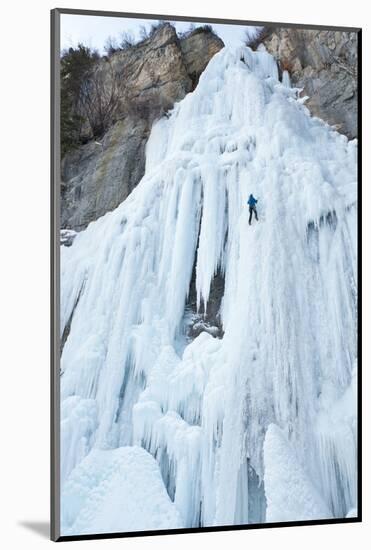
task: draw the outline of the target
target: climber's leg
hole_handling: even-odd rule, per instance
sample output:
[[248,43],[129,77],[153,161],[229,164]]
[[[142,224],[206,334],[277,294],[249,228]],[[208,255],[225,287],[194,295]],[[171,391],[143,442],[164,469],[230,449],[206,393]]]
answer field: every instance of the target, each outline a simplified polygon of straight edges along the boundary
[[249,210],[249,225],[251,225],[252,216],[253,212],[253,209],[250,205]]

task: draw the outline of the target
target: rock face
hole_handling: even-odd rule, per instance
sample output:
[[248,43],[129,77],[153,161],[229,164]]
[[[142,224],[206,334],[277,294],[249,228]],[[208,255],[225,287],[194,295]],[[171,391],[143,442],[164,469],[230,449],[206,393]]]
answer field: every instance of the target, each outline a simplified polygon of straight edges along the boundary
[[302,95],[308,95],[309,99],[306,104],[312,114],[335,126],[338,131],[344,134],[350,139],[357,137],[357,32],[329,31],[286,28],[272,28],[263,34],[262,40],[267,50],[276,57],[281,71],[285,70],[289,72],[293,85],[303,89]]
[[186,70],[188,74],[192,79],[193,87],[195,87],[201,74],[206,67],[209,61],[224,45],[220,39],[210,32],[204,32],[201,30],[196,30],[187,37],[180,41],[180,45]]
[[202,301],[198,309],[197,305],[196,276],[195,266],[192,275],[187,303],[185,309],[185,332],[190,342],[202,332],[207,332],[215,337],[221,338],[224,334],[221,319],[221,305],[225,289],[225,277],[219,268],[211,283],[207,309]]
[[198,29],[186,37],[179,39],[174,28],[170,25],[163,25],[148,39],[126,50],[117,52],[108,60],[101,59],[99,68],[105,81],[109,82],[113,75],[119,75],[119,100],[108,129],[102,138],[97,140],[87,133],[87,143],[66,154],[61,163],[61,227],[76,230],[82,230],[92,221],[117,207],[130,193],[144,174],[145,162],[145,147],[153,122],[162,116],[196,86],[200,75],[213,55],[225,45],[214,33]]
[[77,235],[76,231],[65,229],[60,231],[60,245],[61,245],[68,246],[66,247],[72,246],[74,240]]

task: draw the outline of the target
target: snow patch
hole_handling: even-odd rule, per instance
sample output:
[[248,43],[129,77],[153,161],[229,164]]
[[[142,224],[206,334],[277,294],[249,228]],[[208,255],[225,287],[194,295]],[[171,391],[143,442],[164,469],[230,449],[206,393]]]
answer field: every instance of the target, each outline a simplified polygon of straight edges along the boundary
[[123,447],[107,451],[94,449],[76,468],[63,488],[62,497],[62,531],[64,535],[92,534],[180,528],[184,526],[176,509],[170,500],[164,487],[158,465],[154,459],[144,449],[137,447]]

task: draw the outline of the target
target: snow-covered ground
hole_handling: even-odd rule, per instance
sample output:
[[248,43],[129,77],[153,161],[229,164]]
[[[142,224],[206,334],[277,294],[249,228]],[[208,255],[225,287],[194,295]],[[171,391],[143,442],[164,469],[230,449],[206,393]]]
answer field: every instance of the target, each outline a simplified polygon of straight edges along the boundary
[[[318,119],[311,116],[287,77],[279,83],[276,62],[267,52],[224,48],[212,59],[194,91],[176,105],[170,116],[154,125],[147,147],[145,176],[126,201],[76,235],[72,247],[61,247],[61,332],[70,327],[61,360],[62,436],[62,534],[155,529],[354,516],[356,505],[356,248],[356,145]],[[218,269],[225,277],[225,289],[221,307],[222,339],[205,330],[191,342],[184,343],[185,308],[195,265],[197,304],[208,304],[211,284]],[[258,199],[259,222],[248,223],[247,197],[252,192]]]
[[65,525],[71,525],[70,529],[66,527],[64,535],[144,530],[166,529],[184,526],[177,510],[167,494],[157,462],[146,450],[133,446],[107,450],[92,450],[73,471],[63,489],[62,512],[62,519]]

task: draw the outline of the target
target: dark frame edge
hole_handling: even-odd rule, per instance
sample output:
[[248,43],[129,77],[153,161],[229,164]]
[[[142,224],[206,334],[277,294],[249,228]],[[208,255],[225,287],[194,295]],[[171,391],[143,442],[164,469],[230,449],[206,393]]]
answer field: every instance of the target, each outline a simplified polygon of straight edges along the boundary
[[50,54],[51,84],[50,109],[51,121],[50,125],[51,139],[51,165],[50,198],[51,202],[50,237],[51,272],[50,287],[51,291],[50,356],[50,400],[51,404],[50,445],[51,462],[50,471],[51,484],[50,491],[50,538],[54,541],[60,540],[60,450],[59,425],[60,421],[59,402],[59,281],[59,193],[60,171],[60,149],[59,145],[60,127],[60,34],[60,9],[54,9],[50,11],[51,21],[51,50]]
[[194,534],[206,532],[215,532],[246,531],[260,529],[283,528],[325,525],[326,526],[337,524],[342,525],[362,522],[358,516],[353,518],[341,518],[325,519],[271,523],[237,525],[213,526],[197,528],[188,528],[164,530],[135,531],[129,532],[97,533],[98,534],[75,535],[61,536],[56,542],[68,542],[86,540],[95,540],[120,538],[146,537],[185,534]]
[[358,337],[357,348],[358,352],[357,371],[357,461],[357,516],[362,523],[362,477],[363,473],[362,460],[362,28],[357,29],[357,91],[358,95],[357,110],[357,124],[358,138],[357,161],[357,201],[358,205],[357,218],[357,262],[358,272],[357,276],[358,294],[358,320],[357,333]]
[[144,19],[167,20],[208,23],[246,25],[260,26],[273,25],[277,27],[291,28],[290,27],[309,29],[328,30],[351,32],[357,32],[361,29],[358,27],[353,27],[322,25],[295,23],[260,21],[203,17],[191,16],[185,16],[166,14],[162,14],[126,12],[122,12],[99,10],[89,10],[69,8],[56,8],[59,14],[74,15],[129,18]]

